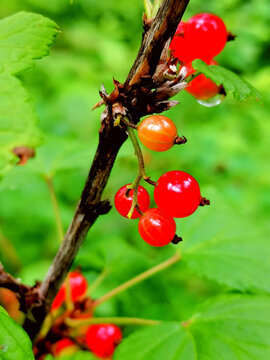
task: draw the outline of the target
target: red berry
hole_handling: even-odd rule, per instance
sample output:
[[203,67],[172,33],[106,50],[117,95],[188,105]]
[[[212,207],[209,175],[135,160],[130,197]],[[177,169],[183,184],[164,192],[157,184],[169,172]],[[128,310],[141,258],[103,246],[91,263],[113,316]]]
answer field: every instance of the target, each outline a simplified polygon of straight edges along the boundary
[[53,343],[52,351],[54,356],[57,357],[64,355],[70,355],[75,353],[78,349],[78,347],[71,339],[67,338],[63,338],[55,343],[54,345]]
[[119,327],[115,325],[111,324],[97,324],[89,327],[86,334],[86,342],[90,350],[97,356],[101,358],[106,358],[112,355],[114,351],[116,346],[121,342],[122,338],[122,333]]
[[227,41],[227,30],[225,25],[221,18],[215,15],[207,13],[202,13],[194,16],[188,21],[185,27],[185,38],[188,43],[192,44],[193,52],[193,59],[197,58],[205,60],[210,59],[220,53],[223,49]]
[[158,208],[151,208],[145,212],[143,216],[139,220],[138,228],[140,235],[144,241],[153,246],[159,247],[164,246],[170,243],[173,239],[175,235],[176,230],[176,226],[175,222],[173,218],[164,214],[163,211]]
[[[71,292],[71,298],[73,302],[85,294],[87,289],[87,281],[85,277],[79,272],[77,271],[73,271],[68,274]],[[52,310],[54,310],[58,308],[62,305],[66,298],[66,286],[65,282],[64,282],[61,287],[52,304]]]
[[175,125],[172,120],[165,116],[159,115],[153,115],[146,118],[139,124],[138,129],[138,136],[141,142],[148,148],[152,150],[160,152],[161,151],[165,151],[169,149],[174,145],[174,141],[177,136],[177,129]]
[[186,42],[185,32],[186,24],[182,20],[179,24],[170,44],[170,48],[175,58],[178,58],[179,61],[184,62],[188,62],[194,59],[193,55],[192,54],[193,51],[192,44],[187,41]]
[[191,215],[198,207],[200,203],[201,199],[200,189],[198,183],[192,176],[185,172],[181,171],[169,171],[161,176],[158,180],[154,191],[154,195],[155,201],[159,208],[167,215],[172,217],[179,218],[185,217]]
[[[207,100],[212,98],[220,92],[221,86],[219,86],[214,82],[203,74],[200,74],[200,75],[196,77],[190,82],[188,84],[185,90],[192,95],[197,99],[203,100]],[[187,76],[188,76],[195,72],[195,71],[192,66],[191,63],[185,64],[185,66],[187,72]],[[206,62],[209,65],[217,65],[217,61],[211,60]]]
[[[116,210],[123,216],[126,217],[130,210],[132,203],[134,190],[130,190],[127,197],[126,195],[127,189],[127,185],[125,185],[119,189],[115,195],[114,202]],[[150,199],[149,195],[147,191],[144,187],[140,186],[139,185],[138,192],[138,201],[139,207],[142,212],[146,211],[149,207],[150,203]],[[141,216],[141,214],[135,209],[131,217],[133,219],[137,218]]]

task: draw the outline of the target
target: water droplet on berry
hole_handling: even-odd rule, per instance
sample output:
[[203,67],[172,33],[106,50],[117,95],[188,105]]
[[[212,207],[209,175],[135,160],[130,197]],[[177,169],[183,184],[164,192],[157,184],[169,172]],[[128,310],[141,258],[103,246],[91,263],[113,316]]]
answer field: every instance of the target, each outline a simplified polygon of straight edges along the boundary
[[213,107],[218,105],[224,100],[225,96],[224,94],[218,94],[213,97],[209,99],[205,100],[196,99],[199,104],[206,107]]

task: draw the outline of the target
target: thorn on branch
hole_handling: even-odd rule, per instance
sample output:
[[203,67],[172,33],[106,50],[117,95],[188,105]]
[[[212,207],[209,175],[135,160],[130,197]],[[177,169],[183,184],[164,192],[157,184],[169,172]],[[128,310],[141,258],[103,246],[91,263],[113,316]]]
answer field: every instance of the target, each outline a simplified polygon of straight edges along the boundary
[[112,207],[109,200],[103,200],[96,204],[95,204],[91,210],[94,214],[103,215],[107,214],[111,209]]

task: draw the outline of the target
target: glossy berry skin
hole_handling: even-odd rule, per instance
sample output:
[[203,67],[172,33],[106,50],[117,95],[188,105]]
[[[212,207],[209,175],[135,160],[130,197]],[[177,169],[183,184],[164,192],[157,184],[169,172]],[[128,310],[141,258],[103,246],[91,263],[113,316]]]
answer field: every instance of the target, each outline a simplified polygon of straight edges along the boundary
[[[87,287],[88,286],[86,278],[79,272],[77,271],[73,271],[68,274],[69,281],[71,290],[71,297],[72,301],[75,301],[86,293]],[[66,297],[66,286],[65,281],[60,288],[60,289],[52,304],[52,305],[51,309],[54,310],[58,309],[63,303],[65,301]]]
[[174,145],[174,141],[177,136],[177,129],[175,125],[172,120],[165,116],[159,115],[153,115],[146,118],[142,120],[138,127],[138,136],[143,145],[152,150],[160,152],[165,151],[169,149]]
[[59,357],[63,355],[70,355],[75,353],[79,349],[78,347],[71,339],[67,338],[63,338],[55,343],[53,346],[53,354],[55,357]]
[[198,207],[201,201],[201,197],[199,185],[195,179],[192,176],[185,172],[175,170],[177,171],[170,171],[164,174],[158,179],[157,184],[154,191],[154,198],[157,205],[166,215],[176,218],[180,218],[188,216],[192,214]]
[[161,247],[166,245],[170,243],[173,239],[175,235],[176,229],[176,225],[174,219],[171,217],[166,215],[163,211],[158,208],[151,208],[145,212],[143,216],[140,218],[138,226],[139,233],[143,240],[149,244],[156,247]]
[[196,58],[203,59],[201,60],[211,59],[222,51],[227,41],[228,36],[226,27],[222,19],[217,16],[213,14],[206,13],[202,13],[194,16],[186,23],[185,30],[185,38],[188,43],[192,44],[193,49],[192,60]]
[[[127,218],[127,216],[130,210],[132,204],[133,196],[134,191],[132,189],[128,194],[128,196],[126,196],[127,189],[127,185],[125,185],[119,189],[115,195],[114,202],[116,210],[123,216]],[[149,208],[150,202],[150,197],[147,191],[144,187],[140,186],[139,185],[138,192],[138,201],[139,207],[142,212],[144,212]],[[131,217],[131,219],[135,219],[140,217],[142,215],[135,209]]]
[[179,24],[170,44],[170,49],[172,52],[174,57],[178,59],[179,61],[184,62],[189,62],[194,59],[193,55],[193,51],[192,44],[187,42],[186,40],[185,33],[186,23],[182,21]]
[[[190,82],[188,84],[185,90],[197,99],[203,100],[207,100],[212,98],[219,93],[221,87],[214,83],[211,79],[207,78],[204,74],[200,74],[200,75],[196,77]],[[188,76],[195,72],[195,71],[192,66],[191,63],[185,64],[185,66],[187,72],[187,76]],[[217,65],[216,61],[212,60],[206,62],[209,65]]]
[[111,324],[97,324],[89,327],[86,334],[86,342],[89,349],[97,356],[101,358],[105,359],[113,354],[116,346],[121,342],[122,338],[122,333],[119,327],[115,325]]

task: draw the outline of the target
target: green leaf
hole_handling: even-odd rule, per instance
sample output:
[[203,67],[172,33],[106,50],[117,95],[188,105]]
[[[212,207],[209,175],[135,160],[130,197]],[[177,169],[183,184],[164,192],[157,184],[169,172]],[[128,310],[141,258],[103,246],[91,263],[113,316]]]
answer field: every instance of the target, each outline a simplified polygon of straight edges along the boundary
[[223,85],[224,89],[225,89],[226,93],[232,93],[234,99],[238,101],[242,101],[250,97],[257,98],[255,99],[260,99],[261,97],[260,93],[250,84],[239,76],[233,72],[220,66],[214,65],[209,66],[203,61],[199,59],[195,59],[192,63],[193,68],[198,71],[204,74],[207,78],[211,78],[217,85]]
[[40,58],[48,54],[49,48],[53,41],[57,33],[56,24],[52,21],[40,15],[31,13],[21,12],[0,21],[0,126],[0,141],[1,145],[0,158],[0,179],[18,160],[12,152],[15,146],[35,147],[40,144],[40,134],[37,128],[37,116],[35,112],[33,104],[27,92],[23,87],[19,80],[12,76],[17,74],[27,69],[33,65],[33,60]]
[[136,332],[126,338],[116,349],[114,356],[114,360],[159,360],[163,359],[170,360],[196,360],[196,355],[193,341],[189,333],[179,323],[165,323],[163,324],[151,327]]
[[22,328],[12,320],[2,307],[0,307],[0,360],[34,360],[34,356],[32,350],[32,344],[29,338]]
[[269,241],[265,238],[250,224],[246,223],[238,213],[234,213],[233,209],[226,206],[216,205],[221,203],[221,198],[212,196],[213,203],[210,207],[199,209],[186,224],[183,224],[181,234],[184,240],[182,246],[183,261],[197,275],[206,277],[219,283],[241,291],[262,292],[270,293],[270,279],[268,275],[270,272],[270,252]]
[[0,73],[4,72],[12,74],[17,74],[27,69],[33,65],[33,60],[38,59],[48,54],[49,48],[58,32],[57,26],[53,21],[38,14],[24,12],[21,12],[3,19],[0,22]]
[[207,302],[201,307],[201,311],[197,313],[189,320],[182,323],[165,323],[138,331],[127,337],[123,341],[117,348],[115,352],[114,360],[158,360],[162,359],[171,360],[247,360],[270,359],[270,298],[261,296],[239,295],[224,295]]
[[0,74],[0,87],[1,91],[0,102],[0,141],[1,145],[0,156],[0,178],[15,163],[19,160],[11,151],[17,146],[35,147],[41,143],[41,135],[36,126],[38,121],[31,98],[26,90],[18,79],[10,75],[4,74]]
[[270,301],[269,297],[234,295],[236,296],[224,296],[206,303],[203,307],[200,313],[193,316],[188,327],[194,339],[199,360],[247,360],[270,359]]

